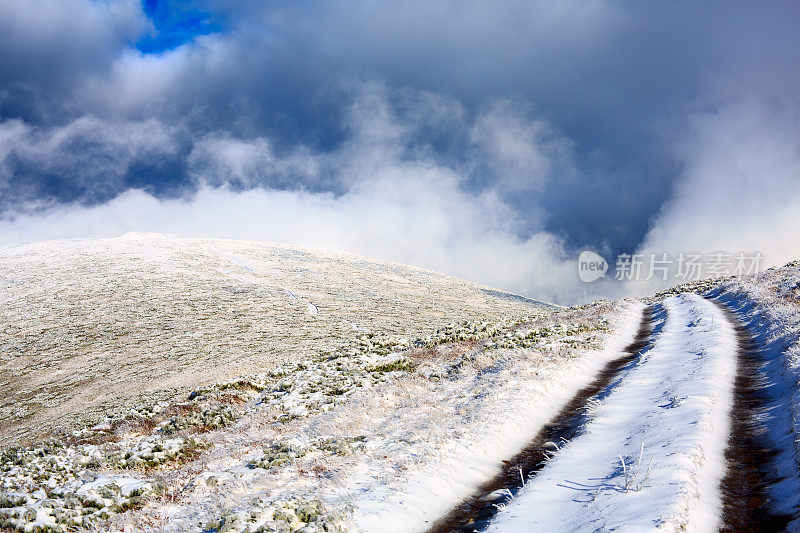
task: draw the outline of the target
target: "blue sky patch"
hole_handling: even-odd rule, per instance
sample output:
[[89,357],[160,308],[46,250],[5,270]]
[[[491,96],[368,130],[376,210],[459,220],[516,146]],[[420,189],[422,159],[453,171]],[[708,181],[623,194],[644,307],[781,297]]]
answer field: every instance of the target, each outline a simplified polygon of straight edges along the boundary
[[143,0],[143,9],[155,26],[155,32],[146,36],[135,44],[136,49],[145,54],[155,54],[174,49],[186,43],[194,40],[197,36],[213,34],[222,31],[222,27],[220,23],[214,20],[210,14],[193,7],[191,2],[173,2],[154,0]]

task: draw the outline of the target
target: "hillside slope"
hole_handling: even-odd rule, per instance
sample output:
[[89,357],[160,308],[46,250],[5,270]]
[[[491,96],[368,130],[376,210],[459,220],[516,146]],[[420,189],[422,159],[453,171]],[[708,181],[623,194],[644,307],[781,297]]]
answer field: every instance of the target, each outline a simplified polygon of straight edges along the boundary
[[407,336],[419,335],[460,319],[487,319],[534,314],[550,306],[421,269],[349,255],[255,242],[181,239],[147,234],[130,234],[117,239],[60,241],[0,248],[0,396],[0,441],[3,445],[31,441],[55,429],[98,418],[99,413],[148,400],[170,400],[179,393],[204,384],[269,370],[288,360],[298,360],[333,349],[360,332],[372,331]]
[[[529,531],[532,523],[559,530],[634,528],[699,531],[734,530],[800,530],[798,438],[798,355],[800,264],[795,263],[748,278],[714,279],[680,286],[644,301],[599,302],[547,313],[521,300],[414,269],[344,257],[244,243],[137,239],[42,245],[6,261],[22,279],[25,261],[39,256],[40,287],[29,278],[26,291],[11,290],[14,312],[45,315],[10,323],[40,328],[16,363],[23,378],[51,385],[58,402],[59,383],[72,381],[93,425],[24,446],[0,446],[0,530],[198,531],[204,533],[374,531]],[[151,332],[144,343],[185,348],[196,330],[208,351],[174,358],[134,359],[136,328]],[[432,311],[437,297],[445,310],[465,299],[464,315],[525,312],[532,316],[462,321],[435,330],[420,331],[450,317]],[[228,315],[238,304],[257,325],[264,316],[265,339],[236,332]],[[16,388],[17,404],[6,402],[5,413],[15,415],[17,405],[34,411],[20,426],[48,416]],[[55,350],[68,342],[84,342],[91,355],[71,366],[68,352]],[[131,263],[136,265],[140,294],[82,284],[89,277],[123,289],[132,284]],[[251,290],[241,301],[214,288],[219,280]],[[417,296],[399,295],[398,281],[427,277],[438,283],[418,281]],[[285,352],[266,353],[287,326],[302,341],[282,340]],[[84,265],[77,283],[53,261],[60,258],[67,266]],[[161,335],[148,323],[169,319],[173,329]],[[301,284],[309,278],[324,278],[325,292]],[[242,345],[261,339],[261,353],[243,353]],[[359,299],[384,311],[364,310],[371,323],[358,314]],[[100,256],[67,257],[69,246]],[[55,353],[64,357],[57,373],[46,357]],[[106,298],[122,304],[87,313]],[[56,424],[63,428],[77,411],[64,411]],[[196,387],[168,388],[175,376]],[[110,401],[117,395],[140,403],[126,406]],[[99,391],[110,402],[106,409],[90,395]],[[166,401],[154,402],[158,389],[174,396]],[[113,277],[107,272],[121,263],[128,266]],[[126,313],[147,312],[137,324]],[[191,372],[194,365],[207,367],[206,375]],[[218,361],[202,359],[206,353],[220,353]],[[94,380],[82,381],[80,372],[91,372]],[[284,304],[284,315],[267,312]],[[417,329],[421,337],[397,335]],[[305,267],[305,278],[289,276]],[[355,271],[360,282],[340,273]],[[285,255],[307,254],[289,262]]]

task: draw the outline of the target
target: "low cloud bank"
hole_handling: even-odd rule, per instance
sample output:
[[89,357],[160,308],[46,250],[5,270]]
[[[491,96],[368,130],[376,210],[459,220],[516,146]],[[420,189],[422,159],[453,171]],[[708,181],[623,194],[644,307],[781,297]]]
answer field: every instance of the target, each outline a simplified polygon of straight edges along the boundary
[[[684,171],[670,200],[657,216],[639,249],[640,253],[667,253],[674,256],[682,252],[725,253],[759,253],[764,255],[764,267],[777,266],[800,257],[800,131],[797,127],[800,111],[795,104],[777,101],[769,102],[751,96],[731,102],[717,110],[694,116],[689,134],[674,146],[677,159],[683,162]],[[652,285],[632,287],[636,292],[652,289]]]
[[[264,137],[241,138],[221,131],[190,140],[188,172],[195,188],[171,200],[143,189],[130,189],[105,202],[88,205],[80,203],[23,203],[0,218],[0,244],[78,237],[114,237],[130,231],[151,231],[185,236],[261,240],[343,251],[425,267],[525,295],[564,304],[655,290],[668,283],[615,283],[613,261],[605,280],[582,284],[577,273],[578,250],[568,247],[562,238],[546,230],[542,221],[548,210],[547,184],[559,179],[573,179],[572,144],[545,121],[525,113],[524,107],[505,101],[489,103],[478,115],[469,116],[456,100],[430,93],[396,94],[381,85],[367,85],[353,103],[346,118],[348,140],[331,152],[314,152],[302,147],[279,151]],[[638,253],[727,252],[762,252],[767,267],[800,257],[800,134],[796,107],[769,104],[757,99],[738,99],[712,112],[697,114],[672,151],[684,170],[670,200],[655,217]],[[85,181],[115,179],[138,158],[168,157],[187,144],[183,130],[156,122],[116,124],[85,118],[54,131],[40,133],[20,123],[6,123],[0,141],[0,160],[19,162],[23,156],[45,169],[62,163],[86,170]],[[421,132],[445,128],[460,132],[468,157],[446,158],[422,141]],[[97,151],[70,155],[71,137],[95,139]],[[533,199],[523,217],[512,199],[522,193]],[[480,188],[466,186],[477,172],[484,178]],[[84,165],[67,158],[87,157]]]
[[129,191],[110,202],[92,207],[58,207],[39,214],[29,214],[0,222],[0,242],[9,243],[88,236],[113,237],[132,230],[171,233],[187,237],[231,238],[289,243],[316,248],[340,250],[429,268],[509,290],[549,300],[566,302],[573,300],[575,274],[572,261],[566,258],[559,241],[543,231],[523,240],[517,237],[503,219],[513,216],[494,195],[471,197],[460,191],[455,181],[447,178],[432,180],[433,169],[408,168],[409,175],[402,182],[390,179],[370,182],[343,195],[258,189],[236,192],[226,188],[203,187],[193,198],[185,200],[161,200],[141,191]]
[[[97,182],[88,188],[95,191],[126,173],[139,162],[171,157],[187,144],[187,171],[193,187],[172,200],[144,189],[130,189],[103,203],[18,203],[0,219],[0,244],[77,237],[113,237],[129,231],[152,231],[183,236],[251,239],[338,250],[425,267],[538,298],[565,303],[576,301],[577,271],[561,239],[545,231],[535,215],[545,207],[534,200],[523,217],[508,201],[509,195],[539,193],[548,182],[571,173],[571,143],[523,105],[507,101],[489,101],[478,114],[469,115],[457,100],[437,94],[410,90],[392,91],[380,83],[369,83],[360,88],[344,119],[348,140],[329,152],[314,152],[301,146],[277,151],[267,137],[238,137],[225,130],[187,139],[185,130],[154,121],[116,124],[88,118],[54,130],[40,131],[19,123],[6,123],[0,141],[0,164],[20,166],[22,161],[40,175],[61,164],[82,172],[71,181]],[[429,144],[438,132],[459,140],[461,157],[444,155]],[[87,137],[96,149],[84,150]],[[479,174],[481,186],[470,185]]]

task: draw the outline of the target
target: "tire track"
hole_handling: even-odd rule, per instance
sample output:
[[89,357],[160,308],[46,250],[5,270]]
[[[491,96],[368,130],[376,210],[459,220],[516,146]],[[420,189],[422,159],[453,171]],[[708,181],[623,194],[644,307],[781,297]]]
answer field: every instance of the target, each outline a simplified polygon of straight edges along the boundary
[[428,529],[428,533],[442,533],[455,531],[472,532],[485,528],[498,511],[500,506],[511,498],[524,484],[524,480],[536,475],[545,465],[549,454],[562,442],[569,441],[578,434],[588,420],[587,408],[591,400],[604,396],[620,383],[623,374],[637,362],[643,352],[653,343],[655,306],[650,306],[644,310],[638,331],[633,341],[624,350],[624,354],[606,364],[593,381],[577,393],[539,432],[529,444],[513,457],[503,462],[503,468],[498,474],[478,487],[475,492],[438,520]]
[[731,414],[731,432],[725,455],[727,469],[720,485],[723,504],[721,531],[783,531],[792,519],[791,515],[775,512],[769,488],[782,479],[774,465],[776,457],[781,453],[770,436],[764,418],[768,413],[773,399],[769,393],[769,381],[762,371],[765,356],[751,333],[731,310],[719,302],[714,302],[724,313],[735,329],[738,343],[737,364],[737,374],[734,385],[734,399]]

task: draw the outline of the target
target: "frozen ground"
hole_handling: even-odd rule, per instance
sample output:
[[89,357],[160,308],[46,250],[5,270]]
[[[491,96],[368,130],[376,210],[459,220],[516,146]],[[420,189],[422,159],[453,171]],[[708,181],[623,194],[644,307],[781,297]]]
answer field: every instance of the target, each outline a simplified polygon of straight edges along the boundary
[[[642,350],[635,366],[598,401],[589,402],[590,417],[576,438],[559,443],[547,462],[502,500],[486,531],[686,530],[691,531],[742,530],[755,531],[800,530],[800,471],[798,457],[798,307],[800,292],[800,270],[797,262],[778,269],[772,269],[755,278],[734,279],[679,288],[651,301],[659,308],[650,345]],[[704,296],[682,293],[687,290],[698,290]]]
[[530,301],[508,298],[488,288],[420,269],[348,255],[252,242],[178,239],[146,234],[130,234],[119,239],[63,241],[0,248],[0,436],[0,444],[32,442],[55,429],[98,418],[113,408],[137,408],[139,404],[173,400],[200,385],[269,370],[287,361],[300,360],[334,348],[358,332],[374,331],[389,335],[420,336],[453,321],[465,319],[491,320],[538,313],[547,308]]
[[668,528],[672,530],[713,531],[717,529],[722,504],[718,488],[725,471],[724,452],[729,432],[734,379],[736,374],[736,340],[734,329],[717,306],[691,293],[666,299],[657,312],[652,348],[644,350],[636,364],[603,400],[594,405],[590,421],[580,436],[562,445],[545,467],[532,478],[498,514],[488,531],[528,531],[538,528],[561,531]]
[[[400,303],[377,298],[372,302],[399,315],[381,330],[379,318],[361,316],[355,303],[341,311],[314,350],[303,340],[266,366],[236,366],[231,360],[243,341],[232,329],[219,365],[163,402],[146,396],[131,410],[110,409],[65,440],[4,448],[0,457],[0,526],[160,531],[425,531],[447,515],[459,516],[465,501],[484,501],[491,510],[489,524],[466,524],[462,531],[603,530],[714,530],[773,516],[791,530],[798,530],[798,401],[800,269],[796,263],[751,279],[734,279],[679,288],[647,301],[604,302],[553,312],[465,284],[473,301],[464,304],[465,320],[452,320],[458,313],[458,294],[425,298],[432,288],[405,293]],[[300,282],[277,281],[279,269],[266,273],[253,261],[261,245],[196,241],[180,253],[214,257],[229,284],[266,291],[284,305],[296,307],[295,334],[305,334],[304,323],[331,317],[335,305]],[[486,480],[516,466],[507,462],[543,434],[568,405],[580,412],[578,432],[548,444],[547,459],[493,495],[480,494]],[[631,345],[635,354],[598,393],[580,396]],[[400,272],[378,273],[359,290],[374,290],[375,276],[390,288]],[[642,345],[632,344],[644,316],[652,331]],[[755,446],[770,451],[755,467],[747,459]],[[243,321],[273,317],[248,307]],[[218,332],[212,317],[194,325]],[[448,314],[432,319],[438,298]],[[362,282],[348,280],[338,299]],[[752,499],[736,490],[753,482]],[[191,316],[202,298],[181,310]],[[414,325],[414,305],[426,310]],[[191,270],[172,280],[194,279]],[[64,327],[53,313],[50,327]],[[188,333],[174,334],[178,346]],[[757,402],[747,388],[758,387]],[[343,282],[325,277],[329,287]],[[647,303],[655,312],[642,315]],[[240,304],[254,300],[248,292]]]

